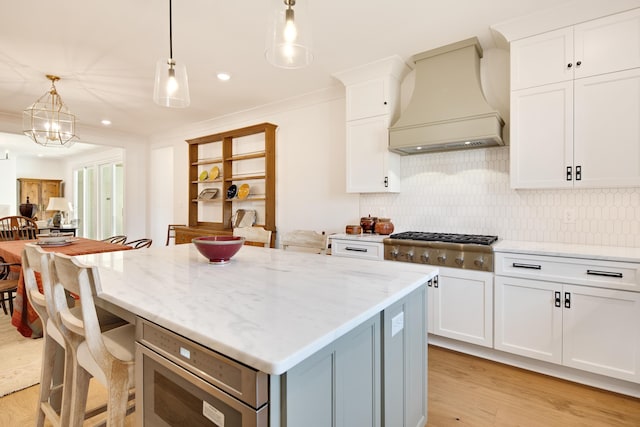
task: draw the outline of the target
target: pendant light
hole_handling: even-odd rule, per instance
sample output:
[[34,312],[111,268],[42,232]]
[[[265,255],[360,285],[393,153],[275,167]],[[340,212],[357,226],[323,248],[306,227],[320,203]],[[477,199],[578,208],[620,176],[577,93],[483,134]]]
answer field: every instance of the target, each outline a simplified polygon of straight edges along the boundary
[[266,58],[272,65],[283,68],[294,69],[308,66],[313,58],[311,50],[311,30],[308,18],[307,7],[308,0],[275,0],[276,4],[270,24],[268,34],[266,54]]
[[161,59],[157,62],[156,69],[153,100],[157,104],[165,107],[182,108],[189,106],[190,100],[186,67],[184,64],[177,64],[173,57],[172,38],[172,2],[169,0],[169,59]]
[[51,75],[45,75],[51,82],[51,89],[42,96],[33,104],[23,111],[23,133],[39,144],[45,146],[69,146],[73,144],[75,136],[75,115],[71,113],[62,100],[55,87],[55,82],[61,79],[57,76]]

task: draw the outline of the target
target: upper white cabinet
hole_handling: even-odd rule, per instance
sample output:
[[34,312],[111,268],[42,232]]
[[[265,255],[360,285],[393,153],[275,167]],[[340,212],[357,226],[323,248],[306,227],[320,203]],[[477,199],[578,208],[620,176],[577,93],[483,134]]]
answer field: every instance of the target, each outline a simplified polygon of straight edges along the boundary
[[388,129],[399,113],[399,97],[401,80],[409,70],[406,64],[397,55],[336,74],[337,78],[346,85],[346,190],[351,193],[400,192],[400,160],[399,155],[388,150],[389,141]]
[[515,41],[511,45],[511,89],[515,90],[570,80],[640,67],[640,8],[629,12],[618,14],[549,32],[539,35]]
[[511,56],[511,184],[513,188],[621,187],[640,185],[640,130],[636,124],[640,113],[640,8],[630,11],[513,42]]

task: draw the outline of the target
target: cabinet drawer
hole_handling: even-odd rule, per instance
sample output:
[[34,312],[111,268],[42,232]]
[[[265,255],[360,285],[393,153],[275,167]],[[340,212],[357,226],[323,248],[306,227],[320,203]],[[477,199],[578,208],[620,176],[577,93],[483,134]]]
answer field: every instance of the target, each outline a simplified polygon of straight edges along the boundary
[[365,259],[384,260],[384,246],[382,243],[368,242],[360,242],[349,240],[338,240],[332,239],[332,255],[336,256],[360,258]]
[[496,253],[495,264],[495,275],[518,277],[572,284],[640,292],[640,264],[622,262],[546,256],[504,253]]

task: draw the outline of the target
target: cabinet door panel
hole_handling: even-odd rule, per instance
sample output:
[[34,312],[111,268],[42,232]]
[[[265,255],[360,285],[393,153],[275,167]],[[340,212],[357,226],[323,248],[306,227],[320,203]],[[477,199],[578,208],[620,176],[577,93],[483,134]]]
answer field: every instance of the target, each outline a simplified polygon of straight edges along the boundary
[[493,346],[493,273],[474,272],[458,269],[451,269],[442,267],[440,271],[438,288],[433,288],[434,303],[434,316],[431,329],[434,334],[489,347]]
[[573,62],[573,28],[564,28],[536,36],[514,41],[511,45],[511,89],[515,90],[565,81],[573,79],[573,68],[566,65]]
[[347,122],[347,192],[380,192],[399,191],[400,177],[391,172],[399,170],[399,155],[388,151],[388,116],[380,116],[372,118]]
[[582,180],[574,182],[576,186],[592,187],[603,187],[636,186],[640,185],[640,126],[638,120],[640,116],[640,69],[636,69],[576,80],[575,85],[575,129],[574,160],[576,166],[582,166]]
[[495,348],[501,350],[524,356],[555,363],[562,363],[562,307],[555,307],[555,300],[556,292],[561,292],[562,285],[548,282],[497,276],[495,290]]
[[640,382],[640,294],[634,292],[618,291],[569,285],[564,285],[564,292],[569,294],[572,307],[564,309],[564,337],[563,360],[564,365],[634,382]]
[[511,184],[513,188],[564,188],[573,186],[573,181],[566,181],[566,168],[573,165],[573,82],[566,82],[512,92],[511,97]]
[[360,83],[347,86],[347,121],[354,120],[388,114],[389,112],[388,106],[386,89],[385,84],[385,79],[381,78],[367,81]]
[[582,65],[575,67],[575,77],[579,78],[640,67],[640,8],[632,11],[586,22],[575,26],[574,32],[575,38],[575,62],[580,61]]

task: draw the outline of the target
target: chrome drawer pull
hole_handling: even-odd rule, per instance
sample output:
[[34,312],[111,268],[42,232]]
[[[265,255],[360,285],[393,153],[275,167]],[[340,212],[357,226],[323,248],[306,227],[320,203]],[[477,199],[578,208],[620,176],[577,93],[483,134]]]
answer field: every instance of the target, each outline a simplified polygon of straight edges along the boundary
[[608,277],[623,278],[623,273],[593,270],[587,270],[587,274],[589,275],[593,275],[602,276]]
[[346,251],[364,252],[368,252],[368,249],[364,248],[346,247],[345,248]]
[[541,270],[541,265],[526,264],[518,263],[514,263],[511,265],[515,268],[519,268],[532,269]]

